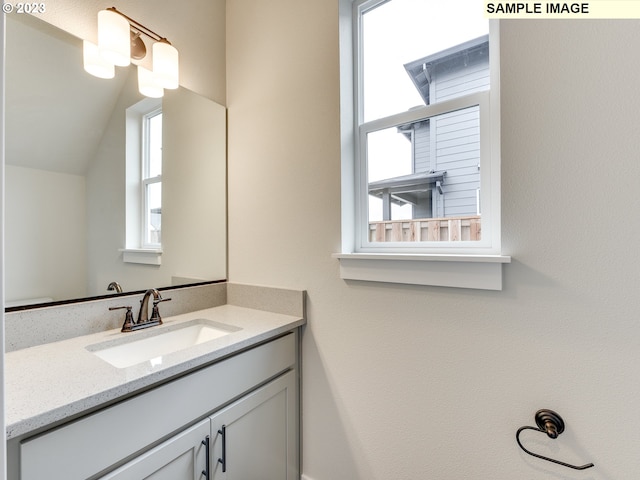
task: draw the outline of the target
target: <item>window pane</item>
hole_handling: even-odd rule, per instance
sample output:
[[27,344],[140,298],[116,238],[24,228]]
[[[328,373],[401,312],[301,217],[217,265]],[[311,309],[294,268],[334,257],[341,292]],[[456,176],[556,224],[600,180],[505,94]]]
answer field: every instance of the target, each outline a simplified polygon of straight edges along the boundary
[[157,245],[161,244],[161,183],[146,184],[147,213],[146,211],[146,243],[149,245]]
[[[369,241],[391,241],[480,240],[479,192],[480,188],[480,126],[478,105],[424,119],[408,124],[367,134],[367,160],[369,211]],[[414,224],[398,220],[421,220]]]
[[162,174],[162,114],[160,113],[148,119],[148,132],[149,136],[148,149],[149,147],[148,156],[148,179]]
[[383,201],[390,200],[386,195],[385,183],[394,178],[413,174],[412,147],[411,133],[408,138],[403,134],[399,134],[398,128],[392,128],[370,133],[367,137],[367,168],[369,187],[369,221],[374,221],[407,218],[411,218],[412,212],[410,205],[402,204],[395,199],[386,204],[387,212],[383,213]]
[[[488,38],[473,41],[488,34],[489,26],[481,11],[483,4],[475,0],[390,0],[362,14],[362,31],[364,120],[368,121],[402,112],[419,105],[431,104],[441,100],[488,88],[489,81],[488,58]],[[473,45],[463,45],[469,41]]]

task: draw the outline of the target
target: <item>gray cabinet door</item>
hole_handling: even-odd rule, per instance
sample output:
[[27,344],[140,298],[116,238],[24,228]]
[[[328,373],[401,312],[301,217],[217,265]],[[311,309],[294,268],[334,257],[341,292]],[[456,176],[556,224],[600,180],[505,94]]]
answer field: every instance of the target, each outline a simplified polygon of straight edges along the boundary
[[297,436],[298,414],[296,380],[294,372],[290,371],[210,417],[211,421],[211,458],[212,480],[293,480],[298,477],[299,466],[298,440]]
[[102,478],[104,480],[200,480],[205,478],[202,473],[206,466],[206,448],[203,442],[210,433],[210,421],[206,419],[187,429],[126,464]]

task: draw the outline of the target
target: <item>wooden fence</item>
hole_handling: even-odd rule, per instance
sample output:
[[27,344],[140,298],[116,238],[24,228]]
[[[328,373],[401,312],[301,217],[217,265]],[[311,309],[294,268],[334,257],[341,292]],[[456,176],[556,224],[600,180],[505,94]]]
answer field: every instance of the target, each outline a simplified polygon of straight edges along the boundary
[[370,222],[369,229],[369,238],[371,242],[407,242],[430,241],[476,241],[481,239],[481,216],[466,216],[464,217],[432,218],[389,221]]

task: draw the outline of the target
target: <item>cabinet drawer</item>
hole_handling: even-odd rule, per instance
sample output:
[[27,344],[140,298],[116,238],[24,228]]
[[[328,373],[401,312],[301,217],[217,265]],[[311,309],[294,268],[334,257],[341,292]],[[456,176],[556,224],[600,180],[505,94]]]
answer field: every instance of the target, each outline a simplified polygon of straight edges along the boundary
[[143,393],[34,438],[24,441],[20,447],[21,480],[39,480],[43,478],[86,479],[109,468],[125,459],[145,450],[154,443],[213,411],[279,373],[293,367],[296,361],[295,334],[291,334],[229,358]]

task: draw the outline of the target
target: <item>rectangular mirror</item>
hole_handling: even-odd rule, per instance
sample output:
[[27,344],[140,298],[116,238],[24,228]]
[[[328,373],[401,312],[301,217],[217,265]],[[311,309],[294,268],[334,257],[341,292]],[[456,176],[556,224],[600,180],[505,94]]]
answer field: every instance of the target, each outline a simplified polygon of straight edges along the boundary
[[162,226],[161,252],[134,254],[143,246],[128,244],[126,229],[131,227],[131,219],[141,214],[127,202],[128,192],[134,188],[126,162],[140,154],[128,139],[132,130],[126,111],[145,98],[138,93],[136,68],[117,68],[116,78],[108,80],[93,77],[83,70],[81,40],[31,15],[6,15],[5,188],[6,200],[5,233],[5,307],[66,301],[115,293],[107,288],[113,281],[126,292],[226,279],[226,112],[224,107],[183,88],[166,90],[162,102],[162,184],[161,207],[155,209]]

